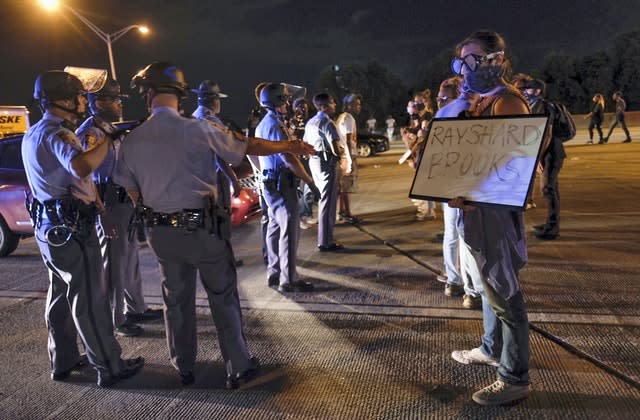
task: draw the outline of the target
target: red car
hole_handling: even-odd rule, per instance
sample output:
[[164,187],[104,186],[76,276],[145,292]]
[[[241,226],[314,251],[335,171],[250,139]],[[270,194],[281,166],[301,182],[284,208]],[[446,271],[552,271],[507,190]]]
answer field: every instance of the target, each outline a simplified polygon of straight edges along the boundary
[[7,256],[17,248],[20,238],[33,236],[33,227],[25,206],[25,194],[29,189],[22,161],[21,152],[22,135],[14,135],[0,140],[0,257]]
[[[25,192],[29,190],[21,155],[22,134],[0,139],[0,258],[9,255],[16,249],[21,238],[33,236],[33,228],[25,206]],[[244,158],[240,167],[234,168],[239,179],[242,189],[238,197],[231,197],[231,220],[233,226],[238,226],[260,215],[261,212],[257,190],[257,182],[248,159]]]
[[261,215],[260,199],[259,194],[259,179],[254,173],[253,169],[247,157],[244,157],[242,163],[237,167],[233,168],[238,178],[242,189],[238,197],[233,197],[233,190],[231,193],[231,218],[232,226],[238,226]]

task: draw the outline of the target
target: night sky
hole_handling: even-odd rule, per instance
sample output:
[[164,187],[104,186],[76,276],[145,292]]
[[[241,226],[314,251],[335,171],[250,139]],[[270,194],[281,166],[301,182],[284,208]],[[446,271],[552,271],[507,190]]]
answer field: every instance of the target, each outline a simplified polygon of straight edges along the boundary
[[[453,46],[476,29],[491,29],[500,32],[506,39],[511,57],[518,63],[514,71],[531,72],[550,50],[582,55],[607,49],[616,35],[640,29],[640,6],[637,0],[500,1],[402,0],[383,1],[251,0],[216,1],[204,0],[66,0],[65,2],[106,32],[111,33],[132,24],[143,23],[150,26],[152,33],[145,37],[133,30],[113,44],[118,79],[127,92],[129,80],[136,71],[156,60],[171,61],[183,69],[190,84],[195,88],[201,79],[214,79],[230,97],[222,102],[223,111],[243,127],[250,109],[256,105],[253,93],[255,85],[262,81],[283,81],[307,86],[311,92],[321,70],[335,64],[364,63],[375,60],[401,78],[409,88],[425,88],[415,85],[419,67],[430,61],[429,57]],[[106,44],[68,11],[47,12],[39,8],[36,0],[0,0],[2,6],[0,88],[0,104],[23,105],[30,101],[36,76],[47,69],[61,69],[67,65],[109,68]],[[141,118],[145,112],[140,99],[130,99],[125,105],[125,118]],[[183,105],[190,113],[196,105],[193,96]]]

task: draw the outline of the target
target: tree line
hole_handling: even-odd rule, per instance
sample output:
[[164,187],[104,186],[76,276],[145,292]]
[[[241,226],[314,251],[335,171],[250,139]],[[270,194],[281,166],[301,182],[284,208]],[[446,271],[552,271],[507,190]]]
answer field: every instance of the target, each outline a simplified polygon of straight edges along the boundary
[[[606,110],[611,113],[615,107],[610,95],[617,90],[621,91],[629,109],[640,109],[640,78],[636,75],[640,69],[640,30],[622,34],[615,38],[611,47],[605,51],[600,51],[584,56],[575,56],[559,52],[550,52],[543,60],[538,68],[525,72],[544,81],[547,87],[545,96],[551,100],[564,103],[571,112],[578,114],[588,113],[592,105],[591,99],[595,93],[602,93],[607,100]],[[345,94],[352,92],[361,94],[364,99],[363,110],[358,119],[359,124],[364,125],[364,121],[372,115],[379,121],[383,121],[387,115],[392,115],[400,125],[406,121],[406,105],[413,92],[431,88],[431,97],[434,102],[440,82],[451,76],[450,65],[452,54],[450,47],[433,56],[422,68],[414,88],[408,86],[398,77],[378,62],[327,67],[321,71],[316,85],[322,90],[330,92],[339,103]]]

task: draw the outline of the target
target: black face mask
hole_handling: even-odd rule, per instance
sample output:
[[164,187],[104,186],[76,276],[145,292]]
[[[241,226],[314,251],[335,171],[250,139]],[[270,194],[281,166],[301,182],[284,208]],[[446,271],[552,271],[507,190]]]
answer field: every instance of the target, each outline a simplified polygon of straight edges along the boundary
[[419,112],[423,111],[426,107],[426,105],[424,103],[420,102],[416,102],[415,105]]
[[489,65],[487,66],[479,66],[475,71],[467,73],[465,76],[465,81],[470,90],[477,93],[484,94],[503,84],[502,80],[505,70],[501,65]]

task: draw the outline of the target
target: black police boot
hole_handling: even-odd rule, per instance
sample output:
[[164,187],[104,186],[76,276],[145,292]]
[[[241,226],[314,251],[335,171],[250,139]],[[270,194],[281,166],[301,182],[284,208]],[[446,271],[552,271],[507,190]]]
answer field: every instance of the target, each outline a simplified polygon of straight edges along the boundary
[[228,374],[226,380],[226,388],[230,390],[236,389],[241,385],[249,381],[256,376],[260,368],[260,364],[258,359],[256,357],[252,357],[249,361],[249,367],[245,371],[232,374]]

